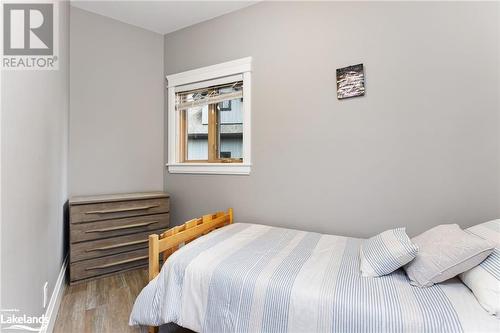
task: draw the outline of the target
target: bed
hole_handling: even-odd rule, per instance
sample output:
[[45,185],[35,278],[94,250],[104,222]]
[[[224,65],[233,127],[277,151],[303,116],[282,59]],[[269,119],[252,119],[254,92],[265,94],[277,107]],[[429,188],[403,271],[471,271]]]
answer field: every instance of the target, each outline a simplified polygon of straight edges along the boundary
[[[490,315],[481,307],[467,287],[456,278],[428,288],[411,287],[405,272],[400,269],[389,275],[377,278],[363,278],[359,272],[359,249],[362,239],[322,234],[255,224],[232,223],[232,211],[194,220],[163,235],[152,235],[150,239],[150,281],[137,298],[130,317],[130,325],[157,326],[172,322],[197,332],[446,332],[500,332],[500,320]],[[158,255],[162,253],[167,260],[159,273]],[[206,234],[194,240],[198,234]],[[187,244],[177,249],[180,243]]]

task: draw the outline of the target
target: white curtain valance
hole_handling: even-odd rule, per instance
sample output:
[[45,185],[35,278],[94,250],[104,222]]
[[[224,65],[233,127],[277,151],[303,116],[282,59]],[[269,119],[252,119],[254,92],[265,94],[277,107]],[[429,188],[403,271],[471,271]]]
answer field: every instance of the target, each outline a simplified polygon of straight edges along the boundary
[[210,87],[188,91],[181,92],[176,94],[176,110],[179,111],[197,107],[202,107],[206,105],[220,103],[225,101],[243,98],[242,81],[234,82],[214,87]]

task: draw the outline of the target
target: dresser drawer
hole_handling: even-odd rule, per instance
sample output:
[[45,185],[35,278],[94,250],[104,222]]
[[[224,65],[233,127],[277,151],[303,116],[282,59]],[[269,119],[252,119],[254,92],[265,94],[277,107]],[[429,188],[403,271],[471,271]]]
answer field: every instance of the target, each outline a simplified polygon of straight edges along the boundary
[[118,219],[97,221],[85,223],[76,223],[70,225],[70,235],[71,243],[114,237],[151,231],[159,229],[166,229],[169,224],[169,213],[165,214],[161,214],[126,218]]
[[70,265],[70,278],[71,282],[98,276],[124,270],[144,266],[148,264],[148,249],[146,248],[124,253],[77,262]]
[[110,202],[76,205],[71,206],[70,220],[72,224],[101,220],[105,220],[144,215],[151,214],[165,213],[169,212],[169,198],[154,198],[156,199],[151,199],[128,201]]
[[71,245],[70,260],[71,263],[84,260],[131,251],[148,247],[148,236],[155,233],[159,234],[166,229],[160,229],[146,232],[132,234],[124,236],[103,239],[76,243]]

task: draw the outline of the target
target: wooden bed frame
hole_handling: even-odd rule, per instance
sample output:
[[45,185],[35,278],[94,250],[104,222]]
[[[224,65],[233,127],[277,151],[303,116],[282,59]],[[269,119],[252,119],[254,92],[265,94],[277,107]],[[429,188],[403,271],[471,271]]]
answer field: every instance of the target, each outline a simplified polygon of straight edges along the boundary
[[233,209],[229,208],[227,212],[218,212],[210,214],[188,221],[182,225],[171,228],[159,235],[153,234],[149,236],[149,279],[150,281],[158,275],[160,270],[160,254],[162,257],[163,264],[167,258],[181,246],[186,244],[195,239],[216,229],[233,223]]
[[[233,223],[233,209],[229,208],[227,212],[218,212],[210,214],[188,221],[181,225],[171,228],[159,235],[155,234],[149,235],[149,282],[159,274],[160,268],[160,254],[163,264],[170,255],[182,246],[197,238],[206,234],[216,229]],[[158,327],[149,327],[149,333],[158,333]]]

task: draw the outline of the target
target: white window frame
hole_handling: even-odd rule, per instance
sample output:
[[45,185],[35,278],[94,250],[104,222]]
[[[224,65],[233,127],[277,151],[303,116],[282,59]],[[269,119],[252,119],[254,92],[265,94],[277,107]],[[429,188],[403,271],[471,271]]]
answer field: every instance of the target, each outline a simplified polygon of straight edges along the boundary
[[[201,174],[221,174],[244,175],[250,174],[251,168],[251,83],[252,61],[252,57],[247,57],[240,59],[222,63],[193,70],[166,76],[168,84],[167,89],[167,94],[168,146],[168,157],[167,168],[170,173]],[[175,96],[178,91],[186,90],[187,85],[195,87],[196,86],[203,85],[203,81],[222,80],[228,77],[238,75],[243,78],[243,159],[242,163],[218,163],[180,162],[179,144],[180,140],[180,112],[176,111],[175,104]]]

